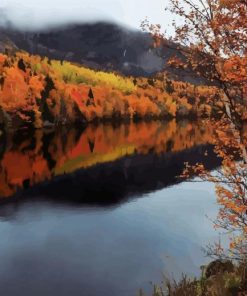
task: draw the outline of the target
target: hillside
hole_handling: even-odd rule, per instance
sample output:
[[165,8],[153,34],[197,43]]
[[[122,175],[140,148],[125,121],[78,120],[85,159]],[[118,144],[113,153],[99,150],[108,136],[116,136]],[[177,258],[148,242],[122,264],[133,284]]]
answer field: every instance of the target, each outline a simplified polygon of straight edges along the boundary
[[30,53],[48,57],[51,59],[71,61],[91,68],[95,70],[110,71],[116,71],[124,75],[139,76],[149,77],[163,70],[167,71],[172,79],[198,84],[207,83],[200,77],[191,70],[177,69],[170,67],[167,62],[172,57],[177,57],[183,59],[183,55],[176,45],[168,41],[159,48],[153,48],[153,39],[149,34],[138,31],[127,29],[114,24],[101,22],[93,24],[77,24],[68,26],[49,29],[45,31],[33,31],[25,32],[9,28],[8,29],[0,28],[0,43],[7,40],[20,49]]
[[95,71],[69,62],[53,60],[20,52],[13,55],[0,55],[0,103],[1,111],[0,122],[6,126],[14,126],[31,125],[37,128],[44,126],[79,123],[84,123],[93,121],[112,120],[151,119],[195,116],[210,115],[212,111],[208,102],[210,98],[215,95],[214,87],[196,86],[187,83],[172,81],[164,77],[157,76],[156,79],[124,77],[114,73],[108,73],[100,71]]

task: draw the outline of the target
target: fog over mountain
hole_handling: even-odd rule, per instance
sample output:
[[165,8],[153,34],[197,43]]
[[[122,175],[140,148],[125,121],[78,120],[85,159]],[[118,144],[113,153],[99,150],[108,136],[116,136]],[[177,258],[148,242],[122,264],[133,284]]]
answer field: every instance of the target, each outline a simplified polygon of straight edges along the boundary
[[150,34],[111,23],[101,22],[96,23],[82,24],[73,24],[50,28],[45,30],[38,29],[31,31],[21,31],[11,26],[0,28],[0,51],[5,52],[5,49],[12,48],[15,50],[24,50],[32,54],[36,54],[58,60],[65,60],[77,63],[93,69],[107,71],[115,71],[125,75],[138,76],[151,76],[163,70],[167,71],[172,79],[196,83],[204,83],[203,79],[199,77],[191,70],[183,70],[170,67],[167,62],[170,58],[175,56],[183,59],[183,55],[178,47],[173,43],[167,40],[162,46],[162,48],[153,48],[153,40]]
[[170,28],[172,17],[169,13],[165,13],[164,8],[168,5],[168,0],[155,0],[151,1],[143,0],[51,0],[21,0],[1,0],[0,5],[0,51],[4,52],[7,47],[24,50],[30,53],[48,57],[52,59],[65,60],[78,63],[94,69],[108,71],[116,71],[125,75],[142,76],[150,76],[164,69],[168,71],[174,79],[197,82],[198,78],[193,73],[169,68],[167,61],[172,56],[182,57],[181,52],[171,42],[167,42],[162,49],[155,49],[152,45],[153,40],[149,34],[141,32],[140,27],[141,22],[147,15],[151,23],[163,23],[163,28],[167,30],[168,34],[172,32]]
[[74,23],[86,23],[103,21],[106,22],[112,22],[127,27],[139,29],[142,21],[147,17],[154,23],[161,23],[168,29],[172,20],[172,16],[164,12],[164,8],[168,4],[168,0],[155,0],[151,1],[147,0],[72,0],[50,0],[0,0],[0,14],[1,12],[0,23],[1,26],[10,26],[10,24],[16,28],[28,30],[34,30]]

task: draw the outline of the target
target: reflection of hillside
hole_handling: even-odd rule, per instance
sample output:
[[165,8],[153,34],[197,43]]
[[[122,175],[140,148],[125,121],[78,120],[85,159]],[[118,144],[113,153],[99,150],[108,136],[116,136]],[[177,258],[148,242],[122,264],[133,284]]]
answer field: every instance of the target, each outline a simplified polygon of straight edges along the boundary
[[21,190],[14,198],[2,199],[0,209],[4,209],[3,204],[11,204],[11,208],[15,213],[17,208],[27,201],[33,200],[37,201],[42,200],[58,203],[85,206],[98,206],[107,207],[111,205],[118,205],[127,201],[132,198],[140,197],[144,194],[165,188],[176,184],[183,181],[177,177],[183,172],[184,166],[184,162],[187,161],[193,165],[201,161],[209,171],[220,165],[221,161],[213,152],[213,145],[203,145],[184,150],[176,153],[170,152],[158,155],[153,152],[146,154],[135,154],[123,157],[113,162],[107,162],[86,168],[79,169],[74,173],[56,176],[51,180],[37,184],[25,190]]
[[146,154],[151,151],[157,155],[168,152],[178,152],[198,145],[205,144],[211,141],[212,132],[209,126],[203,127],[201,123],[191,123],[171,121],[167,123],[157,122],[142,123],[127,125],[122,125],[115,127],[110,125],[90,126],[82,132],[74,129],[70,130],[65,129],[60,131],[50,133],[39,130],[35,131],[33,135],[17,134],[13,136],[8,136],[5,151],[0,162],[0,196],[5,197],[13,195],[19,188],[28,187],[61,174],[70,173],[82,168],[87,168],[97,164],[115,161],[127,155],[140,154]]

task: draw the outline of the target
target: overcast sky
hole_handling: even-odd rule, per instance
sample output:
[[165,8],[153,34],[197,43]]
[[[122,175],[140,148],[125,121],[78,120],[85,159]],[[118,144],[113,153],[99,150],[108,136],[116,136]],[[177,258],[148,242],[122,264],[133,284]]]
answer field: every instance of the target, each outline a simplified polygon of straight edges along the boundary
[[7,19],[19,27],[32,28],[37,28],[65,23],[78,22],[89,22],[102,20],[115,22],[134,28],[140,28],[141,21],[148,17],[152,23],[161,23],[169,32],[169,24],[171,26],[172,16],[165,12],[164,10],[169,0],[0,0],[0,11],[2,12],[2,16],[0,16],[0,23]]

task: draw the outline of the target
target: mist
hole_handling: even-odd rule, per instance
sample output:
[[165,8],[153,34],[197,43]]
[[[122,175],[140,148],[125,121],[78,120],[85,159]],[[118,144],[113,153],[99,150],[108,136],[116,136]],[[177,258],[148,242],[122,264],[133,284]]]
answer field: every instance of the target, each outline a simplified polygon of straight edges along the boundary
[[115,23],[129,28],[140,29],[141,22],[147,17],[153,23],[161,23],[168,31],[172,21],[172,16],[166,14],[164,10],[169,1],[167,0],[87,0],[35,0],[37,1],[29,0],[1,0],[0,7],[0,27],[12,27],[16,29],[29,31],[36,30],[44,30],[48,28],[61,26],[71,24],[99,22],[99,21]]

